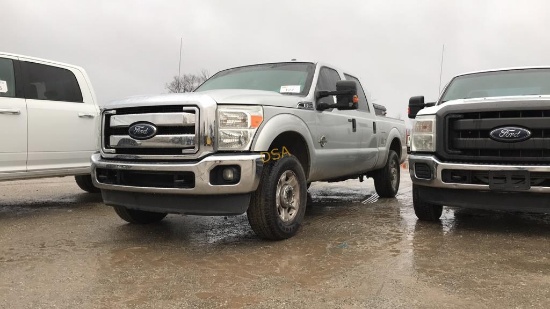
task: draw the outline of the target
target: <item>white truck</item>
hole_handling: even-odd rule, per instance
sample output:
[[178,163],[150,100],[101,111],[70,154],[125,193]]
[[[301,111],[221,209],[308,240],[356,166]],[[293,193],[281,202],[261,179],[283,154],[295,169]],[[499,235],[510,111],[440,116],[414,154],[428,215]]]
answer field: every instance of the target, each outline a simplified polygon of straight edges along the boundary
[[79,187],[88,192],[100,192],[93,184],[90,175],[90,156],[99,149],[99,107],[89,79],[85,71],[81,67],[26,56],[4,53],[0,53],[0,130],[3,134],[0,149],[0,181],[47,177],[74,176]]
[[281,62],[239,67],[218,72],[192,93],[135,97],[109,104],[102,113],[101,152],[92,156],[93,166],[92,177],[96,186],[100,188],[105,203],[114,207],[117,214],[127,222],[142,224],[160,221],[169,213],[204,215],[235,215],[247,212],[250,225],[258,236],[268,239],[285,239],[294,235],[303,221],[309,183],[316,181],[338,181],[354,178],[373,177],[377,193],[382,197],[394,197],[399,189],[400,165],[406,156],[405,127],[403,121],[377,116],[372,103],[368,102],[359,80],[350,74],[321,63],[307,62]]
[[550,67],[524,67],[520,68],[491,70],[468,73],[454,77],[446,87],[436,103],[425,103],[423,96],[412,97],[409,102],[409,117],[415,119],[411,140],[411,154],[409,158],[409,166],[413,187],[413,202],[415,213],[420,220],[439,221],[444,206],[523,212],[550,213]]

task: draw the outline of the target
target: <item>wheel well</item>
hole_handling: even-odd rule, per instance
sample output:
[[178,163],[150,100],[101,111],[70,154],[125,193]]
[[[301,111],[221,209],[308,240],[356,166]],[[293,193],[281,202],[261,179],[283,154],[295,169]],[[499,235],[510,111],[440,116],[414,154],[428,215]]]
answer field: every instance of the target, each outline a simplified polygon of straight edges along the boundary
[[401,143],[398,138],[394,138],[392,141],[392,143],[390,145],[390,150],[392,150],[396,152],[398,156],[399,160],[401,158],[401,154],[402,150]]
[[281,152],[283,146],[293,155],[299,160],[304,170],[307,179],[309,177],[310,163],[310,159],[309,150],[306,142],[302,135],[298,133],[294,132],[284,132],[277,136],[271,144],[269,148],[269,151],[277,147]]

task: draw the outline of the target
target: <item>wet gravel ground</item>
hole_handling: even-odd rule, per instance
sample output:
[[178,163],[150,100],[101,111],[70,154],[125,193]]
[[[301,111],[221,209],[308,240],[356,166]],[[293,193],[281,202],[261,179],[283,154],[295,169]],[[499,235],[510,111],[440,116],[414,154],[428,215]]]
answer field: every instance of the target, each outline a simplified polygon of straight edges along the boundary
[[304,227],[296,237],[279,243],[258,240],[249,227],[245,215],[234,217],[202,217],[169,215],[162,223],[148,226],[127,225],[113,213],[112,209],[103,205],[100,196],[82,193],[71,178],[63,178],[0,183],[0,308],[271,308],[529,308],[550,308],[550,215],[542,215],[446,209],[441,223],[430,224],[417,221],[412,209],[410,180],[403,170],[401,187],[397,199],[377,199],[371,180],[361,183],[355,180],[332,184],[314,183],[310,189],[311,197]]

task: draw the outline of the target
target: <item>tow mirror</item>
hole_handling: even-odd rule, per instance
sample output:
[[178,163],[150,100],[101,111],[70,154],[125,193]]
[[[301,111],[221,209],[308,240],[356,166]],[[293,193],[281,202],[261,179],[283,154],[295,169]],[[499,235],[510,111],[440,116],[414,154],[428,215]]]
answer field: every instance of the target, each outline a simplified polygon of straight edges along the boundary
[[336,91],[318,91],[316,95],[316,99],[318,99],[332,95],[335,95],[337,99],[337,104],[320,103],[316,106],[318,110],[325,110],[331,108],[336,108],[340,110],[350,110],[357,109],[358,107],[357,85],[355,81],[350,81],[347,80],[343,81],[338,81],[336,84]]
[[409,102],[408,111],[408,118],[413,119],[414,119],[419,111],[425,107],[427,106],[424,102],[424,96],[415,96],[410,98]]

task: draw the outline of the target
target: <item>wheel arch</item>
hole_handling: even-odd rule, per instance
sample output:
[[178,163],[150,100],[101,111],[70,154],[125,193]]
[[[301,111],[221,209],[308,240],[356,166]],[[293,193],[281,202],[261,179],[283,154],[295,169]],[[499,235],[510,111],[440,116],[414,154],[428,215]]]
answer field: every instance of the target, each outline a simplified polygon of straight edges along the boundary
[[296,116],[289,114],[281,114],[272,118],[264,125],[263,125],[251,147],[252,151],[261,152],[266,152],[272,149],[277,148],[281,149],[283,145],[289,150],[290,154],[295,155],[303,166],[306,178],[309,178],[309,173],[314,163],[314,154],[313,156],[314,147],[310,132],[303,120]]

